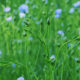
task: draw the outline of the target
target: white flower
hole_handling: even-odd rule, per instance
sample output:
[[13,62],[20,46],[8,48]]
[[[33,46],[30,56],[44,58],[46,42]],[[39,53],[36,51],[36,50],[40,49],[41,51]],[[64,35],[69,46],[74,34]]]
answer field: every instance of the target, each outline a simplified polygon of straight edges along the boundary
[[8,12],[12,9],[10,7],[6,7],[5,9],[4,7],[4,12]]
[[20,18],[25,18],[26,15],[24,14],[26,13],[20,12],[19,14]]
[[20,76],[22,77],[17,78],[17,80],[24,80],[24,77]]
[[10,16],[6,18],[6,21],[11,21],[12,20],[12,16]]

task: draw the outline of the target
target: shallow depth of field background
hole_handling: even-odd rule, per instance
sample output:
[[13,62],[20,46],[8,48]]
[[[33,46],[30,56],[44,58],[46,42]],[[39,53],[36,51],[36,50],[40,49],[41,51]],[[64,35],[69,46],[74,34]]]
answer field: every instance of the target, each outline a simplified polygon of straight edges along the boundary
[[[0,80],[80,80],[80,1],[78,0],[0,0]],[[23,10],[24,7],[20,7],[23,5],[25,5],[28,7],[27,8]]]

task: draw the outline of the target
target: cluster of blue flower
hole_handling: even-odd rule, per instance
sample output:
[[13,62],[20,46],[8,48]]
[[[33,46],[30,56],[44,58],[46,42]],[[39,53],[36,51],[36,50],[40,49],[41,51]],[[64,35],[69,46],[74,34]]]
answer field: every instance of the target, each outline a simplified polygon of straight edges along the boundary
[[[69,11],[70,14],[74,13],[75,9],[78,8],[78,12],[80,13],[80,9],[77,7],[80,7],[80,1],[77,1],[77,2],[73,4],[73,6]],[[55,12],[55,18],[60,18],[62,11],[62,9],[56,9]],[[63,30],[59,30],[58,33],[59,35],[64,36],[64,31]],[[80,32],[80,31],[79,30],[79,32]]]
[[[21,5],[20,5],[18,9],[19,11],[19,18],[25,18],[27,13],[29,13],[29,9],[28,5],[24,4],[23,4]],[[74,13],[76,8],[80,7],[80,1],[76,1],[78,2],[74,3],[72,8],[70,8],[69,13],[69,14],[73,14]],[[59,9],[56,9],[54,13],[55,13],[54,17],[56,18],[54,19],[60,19],[62,13],[62,9],[61,8],[57,8]],[[63,30],[59,30],[58,29],[57,34],[62,36],[63,38],[64,36],[65,35]],[[5,9],[4,7],[4,12],[7,13],[8,13],[12,10],[11,9],[10,7],[6,7]],[[11,16],[7,17],[6,16],[6,21],[8,21],[8,22],[12,20],[14,18]],[[50,58],[50,60],[54,61],[56,58],[57,57],[53,54]],[[23,76],[19,76],[21,77],[17,78],[17,80],[24,80],[24,77]],[[23,41],[19,40],[15,40],[15,42],[21,43]],[[32,41],[33,39],[32,35],[31,37],[30,35],[29,40]],[[13,65],[12,63],[12,67],[15,68],[16,66],[15,62]],[[36,24],[39,25],[40,23],[40,21],[37,21]],[[45,4],[49,3],[48,2],[48,0],[45,0]],[[68,47],[72,46],[71,45],[71,43],[68,43]],[[26,3],[29,3],[29,0],[26,0]],[[0,56],[2,53],[2,51],[0,51]],[[80,46],[78,48],[80,51]],[[36,6],[33,6],[34,9]],[[78,11],[80,12],[80,8]],[[80,32],[79,30],[79,34],[80,36]],[[34,18],[35,20],[37,19],[35,18]],[[63,23],[62,25],[64,25]]]
[[[77,1],[77,2],[73,4],[73,8],[70,9],[69,13],[71,13],[71,14],[76,10],[74,9],[80,6],[80,1]],[[80,11],[79,10],[79,12],[80,12]]]
[[[19,14],[20,18],[25,18],[27,12],[28,14],[29,12],[29,10],[27,5],[26,4],[22,4],[19,8],[20,13]],[[77,2],[73,4],[73,6],[69,11],[70,15],[71,14],[76,10],[74,9],[80,6],[80,1],[77,1]],[[61,16],[62,10],[63,9],[56,9],[55,12],[55,18],[59,18]],[[12,9],[10,7],[6,7],[5,9],[4,7],[4,12],[6,12],[6,13],[10,11]],[[12,20],[12,16],[10,16],[6,18],[7,21],[11,21]],[[45,0],[46,5],[47,3],[49,1]],[[30,2],[28,1],[30,0],[26,0],[26,3]],[[80,10],[79,11],[80,13]]]
[[[80,1],[77,1],[77,2],[73,4],[73,6],[69,11],[70,15],[71,14],[75,11],[75,8],[80,7]],[[55,12],[56,16],[55,14],[55,18],[59,18],[62,11],[62,9],[57,9]],[[80,13],[80,8],[79,11]]]
[[[25,18],[27,12],[28,14],[29,11],[28,6],[26,4],[22,4],[19,8],[20,13],[19,14],[20,19],[21,18]],[[10,13],[11,8],[10,7],[6,7],[5,9],[4,7],[4,12],[8,13],[9,11]],[[8,16],[10,17],[6,17],[6,21],[11,21],[12,20],[12,16]]]

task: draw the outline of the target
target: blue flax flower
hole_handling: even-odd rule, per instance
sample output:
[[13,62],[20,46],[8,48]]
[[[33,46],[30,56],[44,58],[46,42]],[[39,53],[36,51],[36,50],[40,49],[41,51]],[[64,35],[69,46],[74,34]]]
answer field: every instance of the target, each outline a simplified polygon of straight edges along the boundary
[[75,9],[73,8],[72,7],[69,11],[70,14],[74,13]]
[[80,5],[80,1],[78,1],[72,5],[75,7],[79,7]]
[[20,12],[24,13],[28,13],[29,12],[28,7],[27,5],[23,4],[19,7]]

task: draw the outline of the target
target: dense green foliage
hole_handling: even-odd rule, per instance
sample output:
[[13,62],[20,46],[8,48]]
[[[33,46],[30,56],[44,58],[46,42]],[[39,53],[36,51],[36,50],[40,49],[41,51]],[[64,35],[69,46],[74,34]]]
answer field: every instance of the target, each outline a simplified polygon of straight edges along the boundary
[[[0,80],[17,80],[18,77],[23,76],[24,78],[24,80],[80,80],[80,6],[75,8],[75,11],[73,13],[69,13],[69,9],[74,8],[73,5],[73,4],[77,2],[79,0],[46,0],[49,2],[45,3],[45,0],[29,0],[29,2],[25,2],[25,0],[0,0]],[[27,13],[25,18],[20,18],[19,15],[20,12],[18,8],[23,4],[26,4],[29,8],[29,12]],[[57,9],[61,9],[62,11],[61,15],[59,18],[55,18],[55,10]],[[4,8],[9,6],[11,8],[10,12],[4,12]],[[8,16],[12,16],[12,20],[7,22],[6,17],[10,17]],[[50,59],[52,55],[55,55],[54,60]],[[65,33],[59,34],[58,33],[60,30],[64,32]]]

